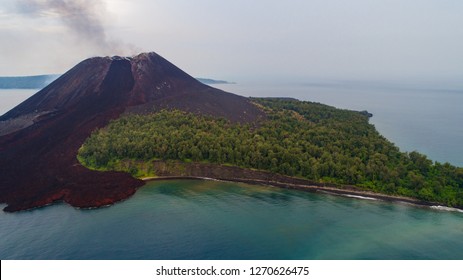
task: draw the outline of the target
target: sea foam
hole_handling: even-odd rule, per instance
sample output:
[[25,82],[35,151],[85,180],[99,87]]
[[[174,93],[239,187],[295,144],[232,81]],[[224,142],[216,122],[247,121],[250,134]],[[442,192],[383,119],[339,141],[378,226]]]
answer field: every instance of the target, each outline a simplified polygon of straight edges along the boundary
[[437,205],[433,205],[435,206],[430,206],[431,209],[440,210],[438,211],[443,211],[456,212],[463,213],[463,210],[456,208],[449,207],[445,206]]

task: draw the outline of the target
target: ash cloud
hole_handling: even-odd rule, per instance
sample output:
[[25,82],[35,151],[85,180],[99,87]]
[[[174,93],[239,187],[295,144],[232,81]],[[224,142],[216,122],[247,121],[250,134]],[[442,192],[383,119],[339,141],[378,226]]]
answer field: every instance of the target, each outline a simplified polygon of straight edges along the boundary
[[17,8],[19,12],[28,16],[47,17],[57,18],[81,43],[89,43],[104,52],[113,54],[130,51],[134,48],[108,37],[104,24],[104,20],[107,16],[108,12],[105,3],[101,0],[17,0]]

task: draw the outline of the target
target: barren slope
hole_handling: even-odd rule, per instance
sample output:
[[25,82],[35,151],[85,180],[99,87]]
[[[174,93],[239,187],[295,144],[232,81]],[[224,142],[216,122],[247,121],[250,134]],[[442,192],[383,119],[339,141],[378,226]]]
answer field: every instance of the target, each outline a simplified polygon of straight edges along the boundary
[[164,108],[175,108],[187,111],[223,117],[239,122],[254,122],[265,115],[246,98],[222,91],[202,84],[160,56],[154,53],[145,53],[131,58],[115,57],[93,58],[83,61],[45,88],[4,115],[0,117],[0,203],[7,203],[6,211],[15,211],[44,205],[61,200],[78,207],[96,207],[112,203],[132,195],[143,182],[124,173],[91,171],[81,166],[76,159],[77,151],[87,137],[97,128],[102,127],[125,112],[145,113]]

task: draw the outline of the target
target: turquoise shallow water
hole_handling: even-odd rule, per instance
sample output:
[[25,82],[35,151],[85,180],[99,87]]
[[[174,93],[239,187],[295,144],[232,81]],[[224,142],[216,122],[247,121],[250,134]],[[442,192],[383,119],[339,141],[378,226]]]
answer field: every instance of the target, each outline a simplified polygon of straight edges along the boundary
[[[107,208],[92,210],[80,210],[61,204],[14,214],[0,212],[0,259],[7,259],[463,259],[463,213],[445,212],[410,206],[263,187],[230,183],[203,181],[170,181],[152,183],[140,189],[132,198]],[[356,110],[369,110],[375,116],[370,120],[382,134],[406,151],[417,150],[428,155],[432,160],[446,161],[463,166],[462,92],[443,91],[367,90],[301,86],[252,87],[245,85],[221,85],[223,89],[246,96],[290,96]],[[0,90],[0,114],[4,113],[35,92],[30,90]]]
[[142,188],[130,199],[110,207],[93,210],[80,210],[61,204],[19,213],[0,213],[0,259],[6,259],[463,259],[463,213],[439,211],[405,205],[319,194],[268,187],[224,182],[193,180],[151,182]]

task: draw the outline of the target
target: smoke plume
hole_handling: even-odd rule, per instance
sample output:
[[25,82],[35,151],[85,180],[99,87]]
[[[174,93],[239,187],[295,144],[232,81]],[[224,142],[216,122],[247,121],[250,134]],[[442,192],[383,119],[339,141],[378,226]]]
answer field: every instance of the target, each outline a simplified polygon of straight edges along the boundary
[[105,3],[101,0],[18,0],[17,7],[21,13],[31,16],[46,16],[53,17],[61,21],[71,34],[77,38],[79,42],[84,43],[91,44],[98,49],[106,53],[120,53],[129,47],[118,41],[109,38],[105,29],[104,20],[107,16],[108,12]]

